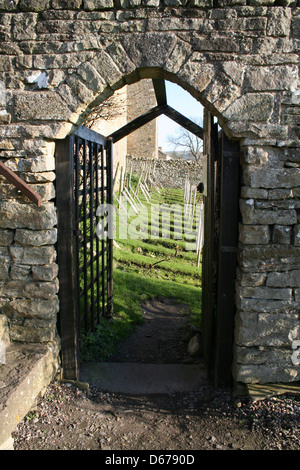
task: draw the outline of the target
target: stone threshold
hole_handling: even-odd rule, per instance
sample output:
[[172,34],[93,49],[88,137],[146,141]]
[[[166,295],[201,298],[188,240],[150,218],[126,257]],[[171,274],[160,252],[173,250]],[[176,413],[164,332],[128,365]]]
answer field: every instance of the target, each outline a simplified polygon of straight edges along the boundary
[[54,348],[41,344],[32,344],[12,343],[7,347],[5,360],[5,364],[0,364],[0,450],[13,450],[13,441],[12,434],[17,425],[36,404],[38,397],[43,395],[47,387],[54,377],[57,370],[57,354]]

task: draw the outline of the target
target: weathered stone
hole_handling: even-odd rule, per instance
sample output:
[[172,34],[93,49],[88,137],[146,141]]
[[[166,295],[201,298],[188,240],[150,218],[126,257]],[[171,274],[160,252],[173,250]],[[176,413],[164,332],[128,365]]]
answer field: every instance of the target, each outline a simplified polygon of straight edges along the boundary
[[250,186],[254,188],[268,188],[272,189],[279,188],[295,188],[300,185],[300,169],[296,168],[291,169],[285,168],[284,169],[280,168],[269,168],[265,171],[260,168],[251,168],[249,167],[244,169],[244,178],[246,185]]
[[29,343],[46,343],[54,341],[56,335],[55,324],[49,324],[49,321],[39,324],[37,319],[31,322],[27,321],[26,326],[22,326],[10,324],[10,332],[11,340],[13,341]]
[[31,158],[16,158],[12,160],[8,160],[5,165],[13,171],[24,172],[30,171],[28,172],[40,172],[51,171],[55,169],[55,161],[54,157],[50,156],[42,155],[42,156]]
[[23,92],[15,95],[15,106],[14,111],[17,119],[20,121],[58,120],[63,121],[68,119],[70,112],[66,105],[57,93],[49,92]]
[[50,4],[50,0],[20,0],[19,3],[19,8],[23,11],[28,11],[39,12],[49,8]]
[[32,275],[34,280],[48,281],[52,281],[53,280],[57,277],[58,273],[58,265],[54,263],[50,265],[40,266],[36,266],[32,267]]
[[70,9],[79,10],[82,6],[82,0],[52,0],[51,5],[52,3],[52,8],[57,9]]
[[35,247],[37,246],[32,247],[28,246],[24,247],[15,245],[10,247],[10,251],[12,258],[14,262],[19,264],[36,265],[46,265],[50,264],[54,261],[56,257],[56,253],[54,247],[55,246],[41,246]]
[[194,357],[200,354],[201,341],[201,337],[199,333],[198,333],[191,338],[188,344],[188,346],[187,350],[189,355],[193,357]]
[[0,230],[0,246],[9,246],[13,242],[14,236],[14,231],[12,230]]
[[9,275],[10,264],[8,263],[1,263],[0,266],[0,280],[4,280],[8,279]]
[[297,222],[297,214],[295,210],[261,210],[255,209],[253,200],[246,200],[248,201],[240,200],[240,207],[242,215],[243,223],[248,225],[255,225],[259,224],[266,225],[271,224],[292,225]]
[[17,8],[19,0],[1,0],[0,5],[0,10],[8,11],[12,11],[17,10]]
[[267,199],[269,194],[267,190],[258,188],[252,188],[244,186],[241,189],[241,197],[244,199]]
[[288,288],[278,288],[268,287],[262,286],[264,287],[244,287],[238,288],[237,293],[241,298],[262,299],[270,300],[274,299],[292,301],[292,289]]
[[297,287],[299,286],[300,276],[300,270],[292,270],[294,271],[284,272],[272,272],[267,275],[267,278],[266,285],[270,287]]
[[25,204],[16,201],[12,202],[3,200],[0,203],[0,228],[28,228],[34,230],[43,230],[52,229],[57,223],[56,212],[53,203],[46,203],[39,207],[27,203]]
[[59,305],[58,298],[55,296],[49,300],[23,299],[12,300],[7,306],[6,310],[10,316],[19,317],[47,319],[47,318],[54,319],[56,314],[59,310]]
[[18,13],[13,16],[13,38],[18,41],[23,40],[31,40],[36,38],[36,29],[37,13],[31,13],[27,12],[25,13]]
[[298,68],[295,66],[274,66],[270,67],[254,67],[248,70],[245,75],[245,84],[248,89],[256,91],[260,90],[265,91],[269,91],[286,90],[293,89],[297,87],[298,77]]
[[286,244],[290,244],[291,238],[291,227],[290,227],[275,225],[273,229],[273,243]]
[[[240,271],[242,270],[238,270],[237,277],[237,278],[239,282],[242,287],[253,286],[253,287],[265,285],[267,275],[266,273],[244,272]],[[286,287],[284,286],[277,286],[280,287]]]
[[294,226],[294,246],[300,246],[300,224]]
[[20,243],[21,245],[26,246],[30,245],[35,246],[50,245],[54,245],[57,240],[57,229],[54,229],[42,231],[36,231],[21,229],[17,229],[15,235],[15,241]]
[[245,311],[240,313],[237,319],[238,331],[237,344],[245,346],[281,346],[291,346],[291,341],[289,337],[290,331],[297,320],[297,313],[275,313],[269,312],[257,314]]
[[230,105],[223,114],[225,118],[230,120],[251,121],[266,121],[269,119],[273,109],[274,103],[274,98],[271,94],[267,93],[254,93],[252,94],[246,94],[240,98],[236,99],[233,104]]
[[114,7],[114,3],[113,0],[84,0],[83,3],[83,9],[90,11],[107,9],[112,8]]
[[240,228],[239,235],[239,239],[242,243],[249,244],[268,244],[270,240],[270,230],[269,226],[265,225],[241,225]]
[[278,368],[278,364],[272,367],[263,365],[258,366],[256,365],[240,365],[240,364],[235,367],[235,376],[237,380],[243,383],[247,383],[251,384],[258,383],[264,384],[273,383],[287,383],[299,379],[299,374],[295,367],[290,366],[282,369]]
[[31,266],[25,265],[16,264],[12,264],[10,271],[10,279],[15,280],[27,280],[29,277],[31,270]]
[[25,284],[25,293],[26,297],[41,299],[48,299],[46,300],[53,298],[58,292],[58,280],[56,279],[52,281],[40,282],[36,281],[32,282],[29,282]]
[[292,271],[290,270],[299,269],[300,257],[300,252],[299,248],[288,245],[264,245],[258,246],[252,245],[243,245],[239,251],[239,261],[242,269],[247,272],[279,272]]
[[275,7],[268,10],[268,18],[267,31],[267,35],[272,36],[289,36],[290,30],[291,12],[289,8],[283,7]]
[[[127,35],[121,38],[121,42],[126,52],[134,64],[138,67],[163,67],[172,50],[176,43],[175,35],[168,33],[160,34],[162,33],[147,33],[142,35],[141,34]],[[141,40],[142,36],[144,40]]]

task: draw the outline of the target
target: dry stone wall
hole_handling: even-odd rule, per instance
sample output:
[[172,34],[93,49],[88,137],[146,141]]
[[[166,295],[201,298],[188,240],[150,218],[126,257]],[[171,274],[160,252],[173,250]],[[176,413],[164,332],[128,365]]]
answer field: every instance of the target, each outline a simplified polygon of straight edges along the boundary
[[244,155],[242,163],[241,217],[239,233],[238,268],[236,283],[237,312],[235,338],[234,379],[243,382],[278,382],[299,380],[300,237],[299,70],[300,7],[295,0],[88,0],[0,0],[0,158],[4,163],[40,192],[44,201],[40,207],[35,206],[1,178],[0,199],[1,313],[8,316],[11,340],[22,341],[53,341],[56,336],[56,316],[59,309],[56,249],[55,159],[54,154],[55,140],[63,138],[75,130],[94,107],[124,85],[146,78],[161,77],[174,81],[186,89],[215,115],[229,137],[240,140]]
[[[166,160],[154,159],[152,162],[152,173],[151,173],[154,184],[159,187],[168,188],[178,188],[184,190],[186,179],[193,185],[197,185],[201,182],[203,182],[203,167],[201,162],[190,161],[186,161],[182,159]],[[144,164],[149,162],[149,160],[140,158],[132,158],[127,155],[127,163],[128,167],[133,169],[136,174],[140,176]]]

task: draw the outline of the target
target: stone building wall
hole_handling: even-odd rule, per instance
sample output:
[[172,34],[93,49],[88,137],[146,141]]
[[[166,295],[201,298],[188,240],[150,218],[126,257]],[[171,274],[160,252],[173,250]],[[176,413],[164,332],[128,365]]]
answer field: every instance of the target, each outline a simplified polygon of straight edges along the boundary
[[58,296],[59,288],[56,254],[57,219],[55,200],[55,141],[71,134],[97,104],[125,85],[144,78],[163,77],[184,87],[217,117],[220,125],[231,139],[239,139],[244,155],[241,163],[243,184],[240,196],[241,220],[239,230],[238,267],[236,282],[236,305],[235,354],[233,372],[235,380],[242,382],[286,382],[299,380],[300,241],[299,54],[300,9],[296,0],[288,0],[279,6],[275,0],[71,0],[0,0],[0,160],[38,190],[44,199],[38,208],[1,177],[0,196],[0,246],[1,262],[0,299],[1,313],[8,317],[11,340],[19,341],[48,342],[56,339],[56,317],[59,310]]
[[[128,154],[135,158],[157,158],[158,154],[158,120],[155,119],[128,135],[127,140],[127,146]],[[129,122],[148,111],[157,105],[152,80],[146,79],[127,87],[128,97],[127,120]]]

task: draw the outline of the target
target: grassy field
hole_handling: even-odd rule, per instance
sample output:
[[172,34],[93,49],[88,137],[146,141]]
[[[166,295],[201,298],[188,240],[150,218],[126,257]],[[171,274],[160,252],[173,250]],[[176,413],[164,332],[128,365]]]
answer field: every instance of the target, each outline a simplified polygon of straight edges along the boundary
[[184,198],[184,191],[177,189],[168,190],[152,191],[150,203],[140,192],[139,199],[147,210],[137,215],[132,213],[128,220],[129,224],[134,228],[134,234],[140,238],[124,238],[124,233],[120,234],[120,227],[124,232],[124,218],[116,216],[116,236],[114,244],[114,314],[111,320],[102,320],[95,333],[83,336],[81,343],[81,355],[83,360],[106,360],[113,352],[118,341],[130,334],[135,326],[143,321],[141,305],[144,300],[161,297],[172,298],[189,306],[190,314],[190,322],[196,326],[200,326],[201,316],[201,264],[197,268],[197,256],[195,251],[191,251],[187,243],[191,240],[173,238],[179,220],[177,216],[171,215],[169,224],[170,230],[163,230],[161,215],[159,219],[159,230],[153,239],[151,235],[150,215],[147,217],[154,204],[175,204],[182,214]]

